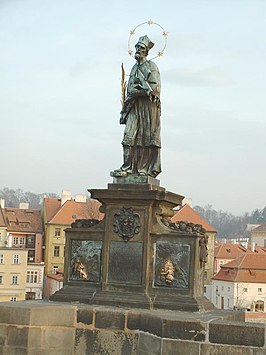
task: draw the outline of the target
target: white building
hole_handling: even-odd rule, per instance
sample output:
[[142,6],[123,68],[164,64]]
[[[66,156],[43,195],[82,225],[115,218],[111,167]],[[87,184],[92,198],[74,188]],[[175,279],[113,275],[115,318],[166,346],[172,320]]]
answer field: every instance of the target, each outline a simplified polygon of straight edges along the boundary
[[212,302],[217,308],[224,309],[245,309],[253,311],[266,311],[266,255],[261,255],[253,253],[248,253],[224,265],[221,265],[220,271],[213,277],[212,292]]
[[251,243],[262,247],[266,247],[266,224],[262,224],[252,230],[251,231]]

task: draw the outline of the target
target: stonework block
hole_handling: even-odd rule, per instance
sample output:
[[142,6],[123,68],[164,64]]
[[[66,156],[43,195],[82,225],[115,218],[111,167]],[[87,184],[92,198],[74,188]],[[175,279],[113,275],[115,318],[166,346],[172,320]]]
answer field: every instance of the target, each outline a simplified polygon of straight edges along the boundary
[[151,334],[140,332],[139,337],[139,350],[146,352],[153,355],[161,355],[161,345],[162,339],[159,337],[155,336]]
[[108,310],[97,310],[95,313],[95,327],[98,328],[110,329],[110,330],[114,329],[123,330],[125,327],[125,315],[123,312],[119,312]]
[[93,309],[83,308],[78,308],[77,313],[77,322],[85,324],[90,325],[93,323],[93,313],[94,313]]
[[190,341],[186,341],[169,339],[163,339],[162,342],[162,355],[199,355],[200,353],[200,343]]
[[201,344],[201,348],[200,355],[253,355],[252,349],[248,347],[240,346],[219,345],[217,343],[216,345],[210,344]]
[[105,354],[128,355],[137,355],[140,353],[137,351],[138,339],[138,334],[130,333],[126,333],[118,331],[107,331],[103,330],[99,331],[94,331],[86,329],[77,329],[76,333],[75,354],[84,354],[88,355]]
[[43,329],[42,334],[42,347],[47,348],[55,349],[66,348],[72,348],[74,343],[75,343],[75,329],[67,328],[65,328],[47,327]]
[[45,304],[42,306],[32,308],[31,311],[30,325],[39,326],[54,326],[73,327],[76,321],[76,307],[69,305],[54,303],[56,304]]
[[206,335],[206,325],[199,321],[189,321],[185,319],[182,319],[178,320],[165,320],[164,324],[163,337],[167,338],[176,339],[180,339],[198,341],[205,341]]
[[126,325],[128,329],[135,330],[139,330],[140,328],[141,321],[141,317],[140,313],[129,312],[127,315],[127,325]]
[[150,314],[144,313],[145,314],[141,315],[141,319],[140,330],[159,336],[162,336],[163,334],[163,319],[160,317],[155,316]]
[[29,329],[30,328],[26,327],[8,326],[7,331],[7,345],[10,346],[20,347],[27,348],[28,337],[28,333]]
[[209,339],[211,343],[216,343],[234,345],[239,345],[252,346],[263,347],[265,343],[265,325],[256,323],[248,323],[229,321],[231,322],[219,320],[217,321],[212,321],[209,326]]
[[28,336],[28,345],[27,343],[28,348],[41,348],[42,334],[42,329],[39,327],[29,327]]

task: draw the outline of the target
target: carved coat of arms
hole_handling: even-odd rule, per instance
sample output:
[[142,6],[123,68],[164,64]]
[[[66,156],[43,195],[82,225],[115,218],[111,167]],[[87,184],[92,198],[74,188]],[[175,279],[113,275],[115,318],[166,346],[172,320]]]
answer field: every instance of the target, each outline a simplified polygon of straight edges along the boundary
[[134,213],[132,207],[127,208],[123,207],[120,213],[118,213],[114,215],[113,228],[114,232],[125,241],[127,241],[132,238],[137,234],[140,232],[140,218],[138,214]]

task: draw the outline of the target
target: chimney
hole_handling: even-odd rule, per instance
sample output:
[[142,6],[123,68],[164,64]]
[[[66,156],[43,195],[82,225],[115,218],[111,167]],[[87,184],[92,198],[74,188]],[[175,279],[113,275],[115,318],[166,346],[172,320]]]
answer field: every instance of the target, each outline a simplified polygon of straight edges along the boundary
[[190,206],[191,208],[192,206],[192,198],[188,197],[185,197],[182,202],[183,207],[185,204],[186,204]]
[[61,207],[66,201],[71,200],[71,191],[63,190],[61,196]]
[[254,252],[255,252],[256,247],[256,243],[254,242],[252,242],[251,245],[251,251]]
[[82,202],[86,203],[86,196],[81,194],[77,194],[75,197],[75,201],[78,202]]
[[29,209],[29,203],[21,202],[19,204],[19,209]]
[[0,206],[1,208],[5,208],[5,200],[1,198],[0,201]]

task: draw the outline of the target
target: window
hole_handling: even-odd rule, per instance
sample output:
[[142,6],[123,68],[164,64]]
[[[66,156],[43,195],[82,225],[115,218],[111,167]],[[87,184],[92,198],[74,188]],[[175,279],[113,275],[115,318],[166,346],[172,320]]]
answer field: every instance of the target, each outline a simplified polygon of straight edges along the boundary
[[216,295],[216,305],[218,305],[218,297]]
[[56,274],[58,269],[58,266],[53,266],[53,273]]
[[0,264],[3,264],[4,262],[4,255],[2,254],[0,254]]
[[12,278],[12,285],[17,285],[18,283],[18,276],[17,275],[13,275]]
[[206,286],[204,286],[204,293],[206,293]]
[[19,255],[15,254],[14,256],[13,254],[13,264],[19,264]]
[[14,237],[13,239],[13,243],[14,245],[18,245],[19,243],[19,238],[18,237]]
[[35,256],[35,251],[33,250],[28,250],[28,262],[34,262]]
[[54,257],[59,257],[60,253],[60,246],[54,246]]
[[227,308],[230,308],[230,299],[228,297],[227,302]]
[[61,232],[61,229],[59,228],[55,228],[55,236],[60,236]]
[[262,288],[258,288],[258,293],[262,293]]
[[243,292],[247,292],[247,288],[243,288]]
[[20,245],[24,245],[25,243],[25,239],[23,236],[21,239],[20,237],[19,243]]
[[26,282],[29,283],[37,283],[38,279],[38,272],[36,271],[27,271],[27,275]]
[[207,280],[207,275],[208,277],[207,271],[204,271],[204,280]]
[[230,287],[228,287],[228,292],[230,292]]
[[220,291],[219,290],[219,287],[217,285],[216,287],[216,292]]
[[17,297],[12,297],[11,296],[10,301],[17,301]]
[[32,248],[30,247],[34,248],[35,246],[35,239],[34,235],[28,235],[26,241],[26,247],[28,248]]
[[222,285],[221,290],[224,291],[224,286],[223,287]]
[[0,275],[0,284],[3,284],[3,275]]

